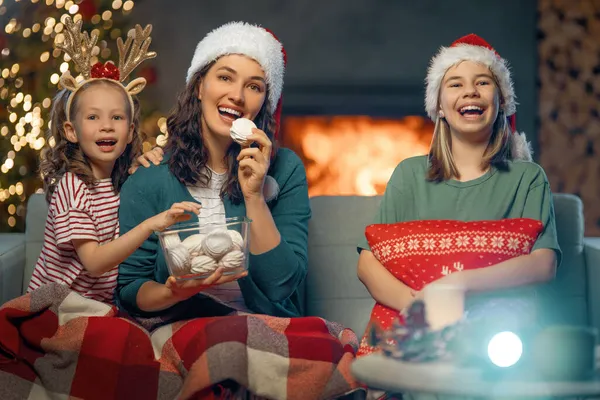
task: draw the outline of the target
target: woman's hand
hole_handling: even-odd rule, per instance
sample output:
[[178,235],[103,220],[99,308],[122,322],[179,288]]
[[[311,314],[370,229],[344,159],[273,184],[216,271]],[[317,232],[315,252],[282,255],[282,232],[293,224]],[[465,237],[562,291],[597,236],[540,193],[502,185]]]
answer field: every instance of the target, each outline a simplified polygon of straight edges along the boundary
[[250,199],[263,198],[263,188],[266,175],[269,168],[272,148],[272,143],[265,133],[261,130],[256,128],[251,131],[254,133],[246,138],[249,143],[257,143],[259,147],[247,147],[242,149],[237,158],[239,162],[238,172],[238,176],[242,192],[246,201]]
[[189,280],[181,282],[178,282],[172,275],[168,278],[165,284],[166,287],[171,290],[173,297],[179,302],[187,299],[197,294],[210,287],[234,281],[247,276],[248,272],[244,271],[238,274],[225,276],[223,274],[224,268],[219,268],[211,275],[204,279]]
[[150,167],[150,163],[155,165],[159,165],[163,158],[164,154],[163,149],[157,146],[151,150],[143,154],[136,159],[133,163],[129,170],[129,174],[133,174],[139,167],[140,165],[146,167]]

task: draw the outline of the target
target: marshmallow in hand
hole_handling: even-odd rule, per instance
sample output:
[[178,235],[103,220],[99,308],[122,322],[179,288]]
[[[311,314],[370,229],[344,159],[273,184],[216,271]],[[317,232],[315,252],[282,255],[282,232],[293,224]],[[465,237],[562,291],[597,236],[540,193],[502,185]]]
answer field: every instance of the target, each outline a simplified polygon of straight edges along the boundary
[[234,120],[230,129],[230,135],[232,139],[236,142],[241,145],[247,145],[247,137],[252,135],[252,129],[257,127],[256,126],[253,121],[245,118],[239,118]]

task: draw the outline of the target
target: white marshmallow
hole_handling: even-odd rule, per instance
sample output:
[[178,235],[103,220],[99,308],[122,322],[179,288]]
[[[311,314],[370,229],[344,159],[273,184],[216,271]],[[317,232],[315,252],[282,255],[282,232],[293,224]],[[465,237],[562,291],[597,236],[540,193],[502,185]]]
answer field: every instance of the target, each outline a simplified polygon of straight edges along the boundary
[[212,272],[217,269],[217,262],[212,258],[208,256],[204,255],[199,256],[195,257],[191,260],[191,272],[195,274],[199,274],[208,273]]
[[189,272],[189,254],[187,249],[181,243],[173,248],[167,249],[167,256],[170,258],[172,271],[170,272],[176,276],[183,275]]
[[245,118],[239,118],[234,120],[230,129],[230,135],[233,140],[241,145],[247,145],[247,137],[252,134],[252,129],[257,127],[256,126],[253,121]]
[[226,269],[233,269],[241,267],[243,264],[245,256],[243,252],[238,250],[233,250],[223,256],[218,265]]
[[201,249],[202,243],[206,235],[202,234],[195,234],[190,236],[183,240],[182,244],[186,247],[191,254],[195,254],[198,255],[202,254]]
[[223,255],[230,251],[233,245],[232,239],[227,233],[222,230],[215,230],[206,236],[202,243],[202,251],[204,254],[213,258],[216,260],[220,259]]
[[163,235],[162,240],[163,238],[164,247],[167,249],[173,248],[179,245],[181,242],[180,238],[178,233],[174,232],[172,233],[168,233]]
[[232,240],[234,248],[240,251],[244,251],[244,240],[241,234],[238,232],[234,230],[227,230],[227,232]]

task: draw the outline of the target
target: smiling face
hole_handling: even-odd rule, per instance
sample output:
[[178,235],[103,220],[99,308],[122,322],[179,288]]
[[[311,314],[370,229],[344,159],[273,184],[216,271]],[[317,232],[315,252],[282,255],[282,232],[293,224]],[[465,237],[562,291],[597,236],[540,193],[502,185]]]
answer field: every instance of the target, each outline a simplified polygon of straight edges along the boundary
[[97,81],[76,93],[76,97],[73,102],[73,120],[64,124],[65,137],[72,143],[78,143],[81,149],[90,162],[94,176],[99,179],[109,177],[116,161],[124,152],[128,144],[132,141],[133,127],[130,121],[130,107],[124,91],[113,84],[101,81]]
[[211,135],[221,138],[230,138],[229,131],[234,120],[243,117],[251,120],[255,119],[266,100],[267,86],[263,69],[254,59],[241,55],[227,55],[218,59],[202,79],[198,89],[198,97],[201,102],[201,117],[202,131],[204,135]]
[[488,67],[484,65],[470,61],[464,61],[448,69],[443,79],[440,94],[440,109],[453,134],[476,141],[487,140],[491,136],[493,125],[497,118],[501,99],[500,92],[493,76]]

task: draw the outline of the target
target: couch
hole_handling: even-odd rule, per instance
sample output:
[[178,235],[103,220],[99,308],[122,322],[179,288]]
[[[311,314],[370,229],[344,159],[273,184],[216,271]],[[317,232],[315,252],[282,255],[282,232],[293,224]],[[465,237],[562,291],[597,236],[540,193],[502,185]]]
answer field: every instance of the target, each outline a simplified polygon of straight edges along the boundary
[[[309,227],[309,271],[305,288],[305,310],[307,315],[316,315],[339,322],[352,329],[360,336],[366,325],[374,301],[358,279],[356,273],[357,258],[356,245],[365,227],[369,224],[379,205],[380,197],[347,196],[311,197],[313,215]],[[559,243],[563,252],[563,262],[557,273],[557,279],[543,288],[543,292],[552,304],[548,317],[550,323],[564,323],[593,326],[600,329],[600,238],[584,238],[582,203],[578,197],[566,194],[554,194]],[[43,242],[43,234],[47,208],[43,195],[36,194],[28,198],[25,233],[10,233],[0,234],[0,305],[20,295],[25,291]]]

